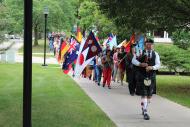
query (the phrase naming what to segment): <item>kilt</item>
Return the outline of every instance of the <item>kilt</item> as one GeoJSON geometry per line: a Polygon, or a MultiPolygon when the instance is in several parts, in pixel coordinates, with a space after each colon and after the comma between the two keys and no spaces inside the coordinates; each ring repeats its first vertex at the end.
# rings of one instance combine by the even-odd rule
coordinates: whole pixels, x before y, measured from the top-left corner
{"type": "Polygon", "coordinates": [[[145,96],[152,96],[152,94],[156,94],[156,74],[155,74],[150,77],[151,81],[151,85],[149,86],[145,86],[144,84],[144,80],[146,77],[145,75],[138,71],[137,70],[136,77],[136,95],[145,96]]]}

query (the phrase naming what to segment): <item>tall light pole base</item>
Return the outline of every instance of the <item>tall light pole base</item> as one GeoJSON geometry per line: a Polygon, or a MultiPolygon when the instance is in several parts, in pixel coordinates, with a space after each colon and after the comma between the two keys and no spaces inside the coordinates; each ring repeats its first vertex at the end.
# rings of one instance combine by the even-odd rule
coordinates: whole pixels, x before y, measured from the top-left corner
{"type": "Polygon", "coordinates": [[[46,64],[42,64],[43,67],[44,65],[44,67],[49,65],[46,64]]]}

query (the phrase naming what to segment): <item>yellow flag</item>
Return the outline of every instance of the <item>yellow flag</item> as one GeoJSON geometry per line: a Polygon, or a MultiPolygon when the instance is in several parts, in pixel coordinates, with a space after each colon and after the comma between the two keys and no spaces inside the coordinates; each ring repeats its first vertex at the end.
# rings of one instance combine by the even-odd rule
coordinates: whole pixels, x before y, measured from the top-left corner
{"type": "Polygon", "coordinates": [[[81,43],[82,39],[82,34],[79,27],[77,29],[77,37],[76,38],[79,43],[81,43]]]}

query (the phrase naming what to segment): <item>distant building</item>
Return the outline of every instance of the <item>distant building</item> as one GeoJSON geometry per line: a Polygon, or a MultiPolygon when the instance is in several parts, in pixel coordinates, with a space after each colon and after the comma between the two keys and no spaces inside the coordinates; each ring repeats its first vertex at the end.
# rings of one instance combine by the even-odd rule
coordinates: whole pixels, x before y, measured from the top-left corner
{"type": "Polygon", "coordinates": [[[173,43],[171,38],[169,36],[168,32],[164,31],[155,31],[153,32],[154,36],[153,34],[154,38],[154,42],[161,43],[173,43]]]}
{"type": "MultiPolygon", "coordinates": [[[[152,35],[154,38],[154,42],[159,43],[173,43],[171,38],[169,36],[168,32],[164,31],[158,31],[160,30],[152,32],[153,35],[152,35]]],[[[149,36],[152,34],[148,33],[149,36]]]]}

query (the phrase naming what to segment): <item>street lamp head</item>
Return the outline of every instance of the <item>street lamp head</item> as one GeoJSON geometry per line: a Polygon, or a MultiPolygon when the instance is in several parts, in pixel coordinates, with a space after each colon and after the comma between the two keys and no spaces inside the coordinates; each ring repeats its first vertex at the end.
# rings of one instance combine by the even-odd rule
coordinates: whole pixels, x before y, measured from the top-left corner
{"type": "Polygon", "coordinates": [[[48,15],[49,14],[49,10],[47,6],[45,6],[44,9],[44,15],[48,15]]]}

